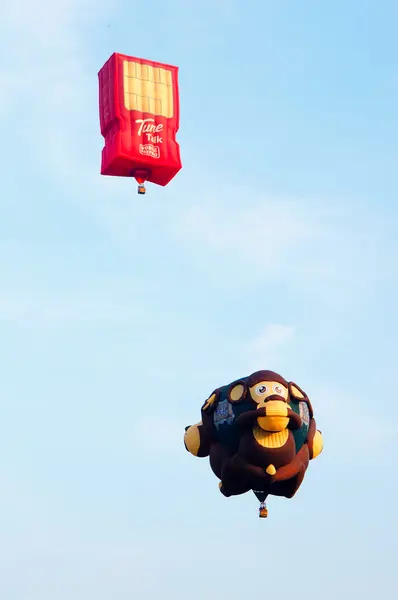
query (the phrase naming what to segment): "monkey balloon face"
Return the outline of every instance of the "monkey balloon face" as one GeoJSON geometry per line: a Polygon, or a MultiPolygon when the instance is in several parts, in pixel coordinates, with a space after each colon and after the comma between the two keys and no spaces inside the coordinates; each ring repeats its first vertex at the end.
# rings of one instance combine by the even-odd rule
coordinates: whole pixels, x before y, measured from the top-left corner
{"type": "Polygon", "coordinates": [[[288,408],[288,403],[289,391],[288,386],[279,381],[271,380],[261,380],[249,387],[250,398],[257,404],[257,409],[263,409],[262,412],[267,416],[258,416],[257,422],[261,429],[271,432],[276,432],[284,430],[289,425],[288,408]]]}
{"type": "Polygon", "coordinates": [[[241,419],[243,414],[257,422],[258,426],[266,432],[281,432],[287,428],[294,429],[301,426],[301,419],[296,410],[292,411],[290,404],[293,400],[297,405],[299,402],[307,404],[309,416],[312,417],[312,407],[306,394],[292,382],[288,382],[277,373],[269,370],[261,370],[214,391],[202,407],[202,416],[206,421],[210,418],[217,427],[221,422],[224,426],[236,419],[241,419]]]}

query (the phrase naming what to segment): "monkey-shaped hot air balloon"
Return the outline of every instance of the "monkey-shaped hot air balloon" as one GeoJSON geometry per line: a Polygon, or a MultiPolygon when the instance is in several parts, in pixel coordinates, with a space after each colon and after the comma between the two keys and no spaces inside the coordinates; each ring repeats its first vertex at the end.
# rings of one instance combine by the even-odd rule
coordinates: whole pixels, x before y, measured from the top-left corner
{"type": "Polygon", "coordinates": [[[243,494],[252,490],[260,501],[259,516],[263,518],[269,516],[265,500],[270,495],[292,498],[301,485],[310,460],[319,455],[323,448],[322,434],[316,427],[312,405],[306,393],[295,383],[286,381],[279,373],[268,370],[261,370],[215,390],[202,406],[200,423],[185,427],[184,443],[187,450],[196,457],[209,457],[211,468],[220,481],[219,486],[221,493],[226,497],[243,494]]]}

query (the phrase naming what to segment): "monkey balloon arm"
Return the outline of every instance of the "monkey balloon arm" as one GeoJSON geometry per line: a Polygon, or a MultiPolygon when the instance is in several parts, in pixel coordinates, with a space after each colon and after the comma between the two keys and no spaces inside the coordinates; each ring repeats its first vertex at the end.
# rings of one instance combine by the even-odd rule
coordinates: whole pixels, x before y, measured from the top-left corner
{"type": "Polygon", "coordinates": [[[322,433],[316,429],[316,422],[314,418],[311,418],[310,424],[307,436],[307,442],[309,450],[310,459],[314,459],[322,452],[323,448],[323,440],[322,433]]]}
{"type": "Polygon", "coordinates": [[[212,441],[212,437],[208,433],[207,429],[204,427],[202,421],[194,425],[188,426],[185,429],[184,439],[184,443],[186,450],[195,456],[200,457],[205,457],[209,456],[210,450],[210,446],[212,441]]]}
{"type": "Polygon", "coordinates": [[[243,413],[237,418],[235,422],[237,426],[241,428],[252,427],[256,421],[258,417],[266,417],[265,407],[261,407],[261,408],[253,410],[248,411],[243,413]]]}
{"type": "Polygon", "coordinates": [[[288,416],[290,420],[289,423],[289,429],[293,430],[297,430],[298,429],[302,426],[303,422],[300,416],[295,412],[289,408],[287,416],[288,416]]]}
{"type": "Polygon", "coordinates": [[[279,482],[288,480],[294,477],[302,470],[304,465],[308,465],[309,457],[309,452],[308,448],[305,444],[299,451],[293,460],[288,464],[280,467],[276,472],[274,476],[274,481],[279,482]]]}

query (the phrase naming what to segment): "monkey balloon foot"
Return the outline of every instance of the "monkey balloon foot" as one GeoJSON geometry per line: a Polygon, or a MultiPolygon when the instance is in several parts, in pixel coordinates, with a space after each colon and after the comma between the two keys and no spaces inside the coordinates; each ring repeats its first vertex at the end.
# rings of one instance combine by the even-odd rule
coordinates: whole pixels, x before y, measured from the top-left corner
{"type": "Polygon", "coordinates": [[[222,482],[219,482],[218,486],[221,493],[226,497],[230,497],[232,495],[229,491],[225,489],[222,482]]]}

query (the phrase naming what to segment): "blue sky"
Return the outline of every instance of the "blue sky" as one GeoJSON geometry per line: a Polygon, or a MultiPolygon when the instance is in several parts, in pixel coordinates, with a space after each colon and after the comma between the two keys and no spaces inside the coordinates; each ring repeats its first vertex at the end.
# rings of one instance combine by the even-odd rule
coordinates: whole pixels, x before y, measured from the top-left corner
{"type": "Polygon", "coordinates": [[[258,595],[300,600],[391,597],[396,589],[397,484],[395,384],[398,280],[397,193],[398,6],[393,1],[304,1],[178,0],[137,2],[94,0],[5,0],[0,27],[1,218],[0,223],[0,596],[2,600],[79,600],[96,599],[235,600],[258,595]],[[206,460],[193,459],[182,446],[184,425],[198,421],[203,400],[215,387],[260,368],[272,368],[304,388],[311,398],[325,443],[324,454],[311,464],[302,487],[294,500],[270,499],[268,521],[258,521],[255,496],[224,499],[206,460]],[[114,50],[180,66],[182,172],[165,189],[149,185],[146,197],[138,197],[134,182],[99,176],[102,142],[98,119],[98,70],[114,50]]]}

